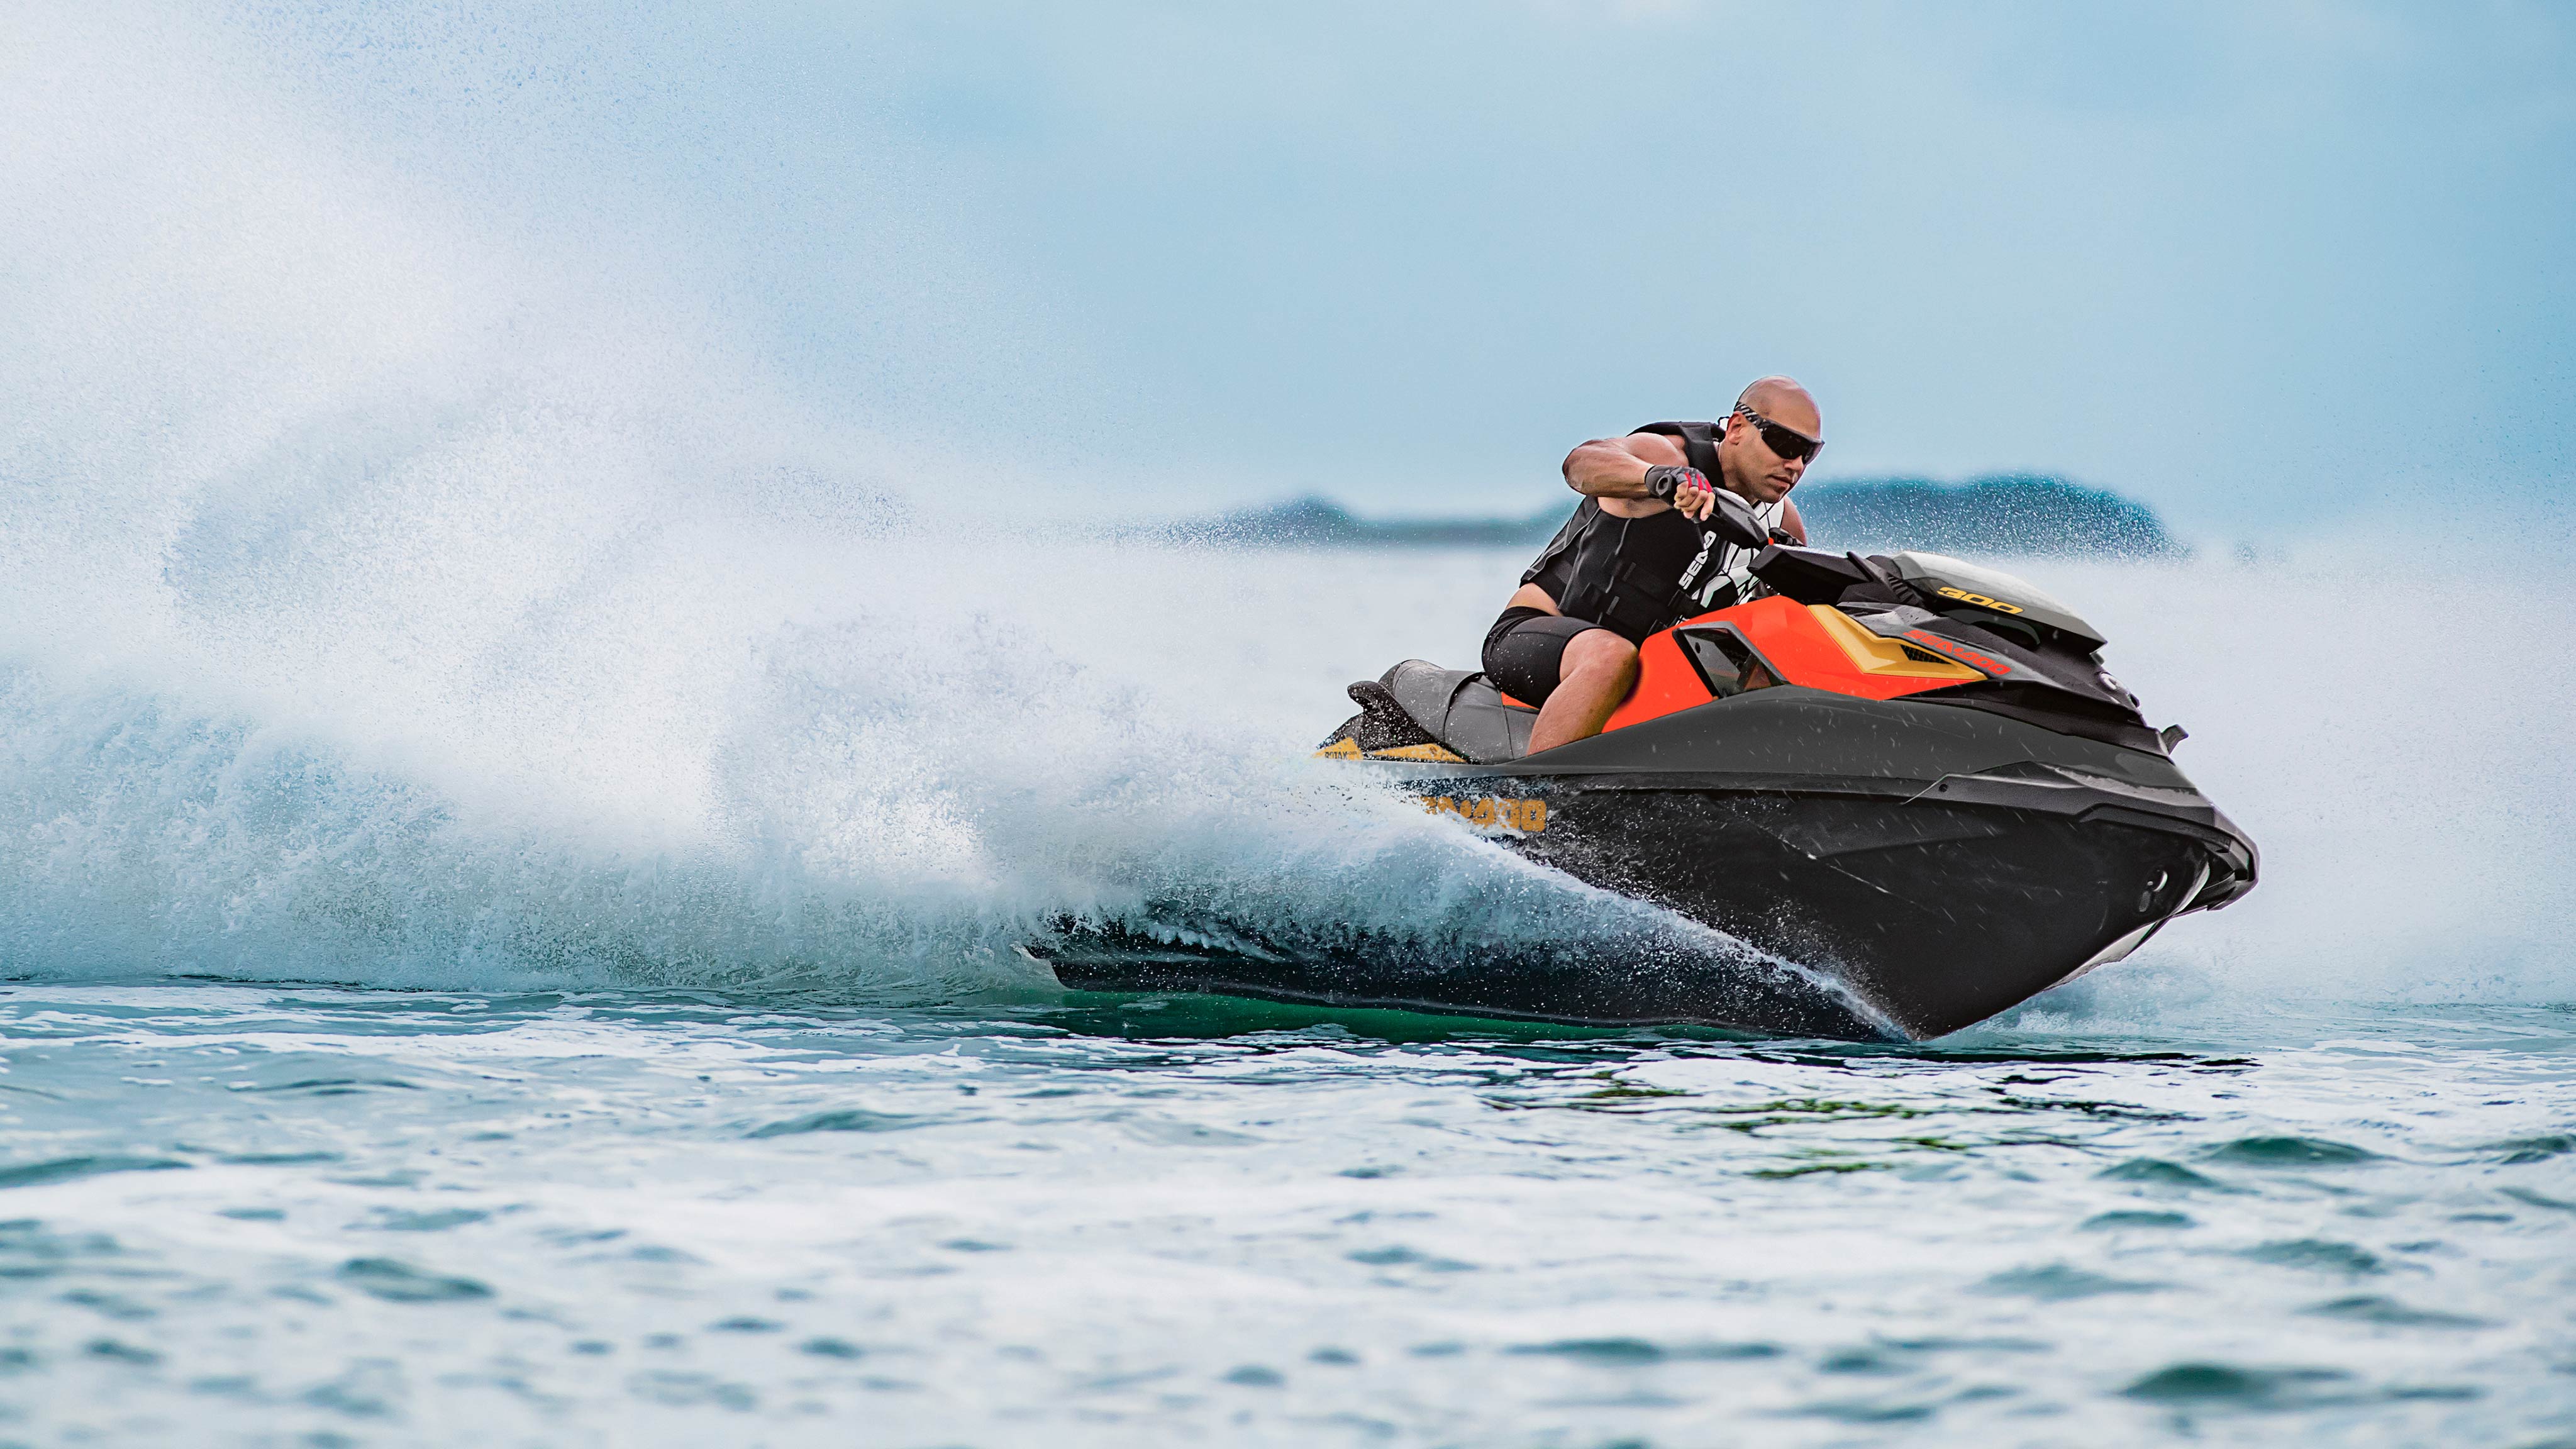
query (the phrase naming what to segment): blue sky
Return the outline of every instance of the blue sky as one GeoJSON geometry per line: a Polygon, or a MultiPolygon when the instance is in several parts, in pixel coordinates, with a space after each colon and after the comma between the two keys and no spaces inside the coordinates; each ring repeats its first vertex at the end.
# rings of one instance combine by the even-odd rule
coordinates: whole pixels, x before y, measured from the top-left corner
{"type": "Polygon", "coordinates": [[[2557,4],[1992,4],[1408,3],[987,5],[899,2],[856,6],[322,6],[221,11],[376,155],[550,246],[631,252],[821,406],[973,462],[999,456],[1059,504],[1172,511],[1323,491],[1370,512],[1519,511],[1550,499],[1569,444],[1655,417],[1712,415],[1755,373],[1791,371],[1820,394],[1833,444],[1819,475],[2047,470],[2133,494],[2207,535],[2288,534],[2365,509],[2451,494],[2550,498],[2576,469],[2576,13],[2557,4]]]}

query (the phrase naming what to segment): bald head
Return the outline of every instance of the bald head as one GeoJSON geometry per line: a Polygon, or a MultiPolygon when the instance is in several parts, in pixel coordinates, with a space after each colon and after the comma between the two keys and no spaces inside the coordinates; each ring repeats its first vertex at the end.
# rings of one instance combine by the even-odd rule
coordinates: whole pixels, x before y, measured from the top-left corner
{"type": "Polygon", "coordinates": [[[1810,437],[1822,438],[1820,410],[1809,392],[1792,378],[1774,375],[1757,379],[1746,387],[1737,399],[1736,408],[1750,410],[1810,437]]]}
{"type": "Polygon", "coordinates": [[[1753,412],[1777,428],[1760,428],[1732,419],[1719,446],[1720,485],[1757,505],[1777,502],[1795,487],[1823,436],[1820,413],[1812,396],[1800,384],[1782,375],[1758,379],[1740,393],[1736,408],[1753,412]],[[1764,440],[1765,431],[1777,434],[1781,428],[1799,436],[1792,439],[1783,434],[1778,449],[1764,440]]]}

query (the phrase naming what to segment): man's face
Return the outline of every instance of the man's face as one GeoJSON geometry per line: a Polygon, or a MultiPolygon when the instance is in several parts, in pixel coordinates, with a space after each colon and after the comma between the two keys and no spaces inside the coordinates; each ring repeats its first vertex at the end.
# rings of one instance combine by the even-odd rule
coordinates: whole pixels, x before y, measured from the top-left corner
{"type": "MultiPolygon", "coordinates": [[[[1739,412],[1730,417],[1720,451],[1724,486],[1758,505],[1772,503],[1786,496],[1802,477],[1809,459],[1786,457],[1766,443],[1755,420],[1739,412]]],[[[1813,403],[1803,392],[1783,392],[1746,399],[1746,405],[1769,421],[1810,438],[1821,439],[1821,419],[1813,403]]]]}

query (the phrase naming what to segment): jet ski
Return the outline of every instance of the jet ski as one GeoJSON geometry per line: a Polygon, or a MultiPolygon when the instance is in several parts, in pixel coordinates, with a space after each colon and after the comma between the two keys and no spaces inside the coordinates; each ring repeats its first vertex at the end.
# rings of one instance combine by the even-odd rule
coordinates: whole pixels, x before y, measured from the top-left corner
{"type": "Polygon", "coordinates": [[[2173,763],[2180,728],[2150,729],[2135,697],[2102,666],[2105,634],[2038,588],[2006,573],[1935,553],[1839,554],[1772,541],[1730,495],[1720,493],[1720,532],[1763,547],[1749,568],[1759,596],[1685,620],[1643,641],[1638,682],[1599,735],[1530,755],[1525,748],[1536,713],[1480,675],[1410,659],[1348,691],[1361,710],[1330,734],[1317,754],[1386,781],[1533,862],[1691,920],[1799,970],[1767,976],[1719,956],[1696,968],[1568,947],[1515,961],[1430,963],[1347,949],[1319,957],[1238,940],[1156,939],[1124,927],[1074,929],[1035,949],[1070,987],[1172,989],[1592,1023],[1691,1023],[1801,1035],[1925,1039],[1956,1031],[2132,952],[2179,916],[2228,906],[2256,884],[2257,848],[2173,763]]]}

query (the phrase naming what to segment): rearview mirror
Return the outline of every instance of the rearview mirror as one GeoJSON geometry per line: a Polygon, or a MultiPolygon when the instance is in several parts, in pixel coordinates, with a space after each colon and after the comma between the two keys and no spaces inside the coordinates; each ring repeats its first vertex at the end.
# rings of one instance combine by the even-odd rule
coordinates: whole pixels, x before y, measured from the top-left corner
{"type": "Polygon", "coordinates": [[[1714,505],[1706,523],[1724,542],[1740,547],[1759,550],[1771,542],[1768,528],[1755,516],[1750,505],[1733,492],[1720,488],[1714,491],[1714,505]]]}

